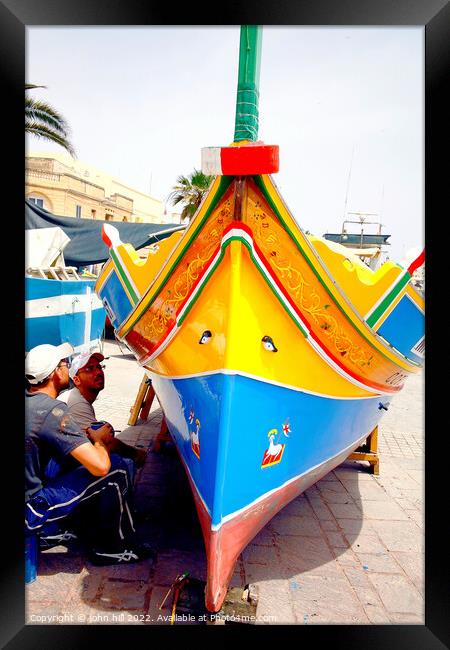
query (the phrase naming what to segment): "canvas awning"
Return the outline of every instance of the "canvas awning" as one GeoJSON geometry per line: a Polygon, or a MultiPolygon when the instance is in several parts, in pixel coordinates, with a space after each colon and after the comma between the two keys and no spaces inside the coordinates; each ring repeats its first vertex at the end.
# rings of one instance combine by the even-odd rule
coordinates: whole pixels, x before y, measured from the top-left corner
{"type": "Polygon", "coordinates": [[[103,223],[111,223],[119,232],[121,240],[125,243],[131,243],[137,250],[167,237],[177,231],[182,230],[187,226],[178,224],[132,223],[128,222],[110,222],[101,220],[79,219],[54,215],[46,210],[30,202],[25,199],[25,230],[58,227],[70,238],[70,242],[64,247],[64,257],[66,265],[78,267],[105,262],[109,257],[109,251],[101,236],[103,223]]]}

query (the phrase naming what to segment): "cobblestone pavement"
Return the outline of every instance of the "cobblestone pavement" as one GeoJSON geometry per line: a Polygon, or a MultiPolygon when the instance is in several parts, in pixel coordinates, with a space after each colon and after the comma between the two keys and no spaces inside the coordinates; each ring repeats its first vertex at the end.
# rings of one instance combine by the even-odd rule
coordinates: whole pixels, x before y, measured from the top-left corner
{"type": "MultiPolygon", "coordinates": [[[[249,583],[256,585],[259,594],[256,615],[256,624],[424,624],[424,463],[423,380],[422,376],[410,378],[404,390],[394,399],[379,428],[380,475],[376,476],[367,473],[367,463],[345,462],[293,501],[272,519],[247,547],[238,559],[231,585],[240,588],[249,583]]],[[[127,423],[144,373],[129,352],[115,341],[106,340],[104,352],[110,357],[106,362],[106,388],[95,403],[97,418],[111,421],[124,441],[149,449],[147,461],[136,477],[136,505],[145,515],[138,528],[139,535],[155,545],[156,557],[128,567],[94,567],[77,548],[57,547],[40,553],[37,581],[26,586],[26,623],[34,624],[168,624],[170,602],[160,611],[159,606],[170,584],[179,573],[189,571],[191,579],[206,580],[206,567],[202,535],[186,476],[175,451],[169,447],[158,454],[152,450],[152,442],[159,431],[163,414],[155,398],[148,420],[131,427],[127,423]]],[[[190,624],[200,624],[198,617],[190,624]]]]}

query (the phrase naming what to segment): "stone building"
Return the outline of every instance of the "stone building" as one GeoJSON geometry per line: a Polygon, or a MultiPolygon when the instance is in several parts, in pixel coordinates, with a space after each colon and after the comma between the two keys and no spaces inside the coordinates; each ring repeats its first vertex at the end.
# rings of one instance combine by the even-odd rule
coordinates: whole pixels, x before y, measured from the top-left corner
{"type": "Polygon", "coordinates": [[[25,170],[25,198],[56,215],[73,217],[115,221],[158,223],[179,222],[179,215],[174,213],[166,214],[163,202],[133,188],[85,163],[73,158],[66,153],[52,152],[27,152],[25,170]]]}

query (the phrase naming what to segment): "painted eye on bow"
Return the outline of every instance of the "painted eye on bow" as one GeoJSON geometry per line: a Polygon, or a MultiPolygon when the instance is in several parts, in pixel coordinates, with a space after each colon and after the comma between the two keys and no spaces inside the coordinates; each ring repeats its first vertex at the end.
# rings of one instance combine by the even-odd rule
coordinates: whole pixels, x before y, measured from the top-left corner
{"type": "Polygon", "coordinates": [[[262,342],[265,349],[272,352],[277,352],[278,350],[275,345],[271,337],[269,336],[265,336],[262,338],[262,342]]]}
{"type": "Polygon", "coordinates": [[[199,344],[205,344],[209,342],[212,336],[211,331],[207,330],[205,330],[202,335],[199,341],[199,344]]]}

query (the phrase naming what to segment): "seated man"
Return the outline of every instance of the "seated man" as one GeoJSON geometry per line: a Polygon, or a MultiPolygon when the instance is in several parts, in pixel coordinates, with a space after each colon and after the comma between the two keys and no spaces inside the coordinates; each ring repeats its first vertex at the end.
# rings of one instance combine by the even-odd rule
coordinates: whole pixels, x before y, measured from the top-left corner
{"type": "Polygon", "coordinates": [[[69,384],[69,363],[67,358],[74,353],[71,344],[65,343],[59,346],[44,344],[33,348],[28,354],[25,361],[25,376],[28,384],[25,394],[26,416],[25,443],[25,524],[27,534],[40,533],[54,529],[55,524],[68,519],[76,523],[76,529],[89,547],[91,561],[95,564],[125,564],[138,561],[152,554],[148,546],[137,544],[134,525],[129,503],[131,487],[126,464],[120,456],[110,453],[113,437],[108,424],[94,431],[89,426],[85,433],[71,415],[66,404],[56,398],[69,384]],[[54,478],[47,478],[44,472],[50,460],[54,460],[65,469],[54,478]],[[69,458],[76,461],[74,469],[62,462],[69,458]]]}
{"type": "MultiPolygon", "coordinates": [[[[96,419],[93,403],[97,398],[100,391],[104,389],[105,383],[104,371],[101,363],[105,358],[100,352],[86,352],[73,357],[69,375],[75,386],[62,395],[61,399],[67,403],[69,411],[81,428],[86,431],[96,419]]],[[[128,460],[128,465],[132,484],[134,478],[135,470],[134,466],[141,467],[145,462],[147,455],[147,451],[143,449],[138,449],[124,443],[118,438],[112,437],[111,446],[111,451],[128,460]]],[[[113,437],[114,431],[112,426],[108,425],[113,437]]]]}

